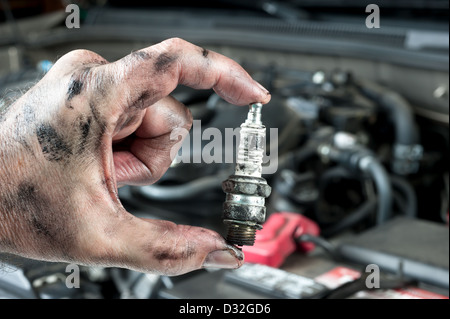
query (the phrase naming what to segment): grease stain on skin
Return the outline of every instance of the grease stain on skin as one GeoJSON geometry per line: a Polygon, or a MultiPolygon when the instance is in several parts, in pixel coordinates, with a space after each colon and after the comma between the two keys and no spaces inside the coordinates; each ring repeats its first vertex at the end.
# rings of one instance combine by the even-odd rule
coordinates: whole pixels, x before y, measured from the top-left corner
{"type": "Polygon", "coordinates": [[[205,58],[207,58],[209,54],[209,51],[207,49],[203,48],[202,49],[202,56],[205,58]]]}
{"type": "Polygon", "coordinates": [[[69,101],[75,96],[80,94],[82,90],[83,86],[83,82],[79,80],[72,80],[69,85],[67,93],[68,97],[67,100],[69,101]]]}
{"type": "Polygon", "coordinates": [[[89,105],[91,113],[92,113],[93,119],[96,122],[100,129],[100,135],[101,137],[104,133],[106,129],[106,125],[104,120],[102,116],[94,103],[90,102],[89,105]]]}
{"type": "Polygon", "coordinates": [[[91,125],[92,118],[90,117],[89,116],[85,122],[83,121],[80,122],[80,127],[82,136],[82,140],[85,141],[89,134],[91,125]]]}
{"type": "Polygon", "coordinates": [[[156,72],[160,73],[164,73],[167,72],[172,65],[177,59],[178,57],[174,55],[170,55],[166,53],[162,53],[157,57],[155,62],[154,63],[154,67],[156,72]]]}
{"type": "Polygon", "coordinates": [[[72,155],[72,151],[69,146],[60,134],[56,131],[52,125],[48,124],[40,124],[36,130],[36,135],[39,143],[41,147],[42,152],[44,156],[47,160],[52,161],[58,162],[68,158],[72,155]]]}
{"type": "Polygon", "coordinates": [[[185,260],[191,258],[196,254],[196,250],[192,246],[188,246],[186,249],[178,253],[173,251],[169,249],[160,249],[153,252],[153,256],[156,260],[160,261],[169,260],[185,260]]]}
{"type": "Polygon", "coordinates": [[[78,149],[77,154],[80,154],[84,152],[87,144],[88,144],[88,141],[89,135],[91,131],[92,120],[92,116],[88,116],[86,119],[86,117],[82,115],[77,118],[77,124],[80,136],[79,145],[78,149]]]}
{"type": "MultiPolygon", "coordinates": [[[[37,236],[31,238],[38,241],[43,240],[39,244],[41,248],[49,252],[58,250],[64,255],[70,252],[74,237],[73,226],[66,225],[67,221],[66,211],[69,207],[66,198],[64,205],[59,205],[57,200],[54,199],[55,193],[50,197],[43,193],[38,184],[27,180],[20,182],[8,198],[0,198],[4,207],[20,221],[25,221],[31,232],[37,236]]],[[[21,235],[27,236],[25,233],[21,235]]]]}
{"type": "Polygon", "coordinates": [[[132,105],[134,107],[138,109],[145,109],[148,105],[146,102],[150,100],[152,97],[152,93],[151,95],[150,91],[147,90],[143,92],[140,95],[132,105]]]}
{"type": "Polygon", "coordinates": [[[47,207],[45,207],[47,201],[43,200],[39,195],[37,190],[34,184],[28,182],[24,182],[19,184],[17,194],[17,200],[19,208],[22,212],[27,212],[31,213],[30,220],[30,224],[34,230],[38,234],[43,235],[48,238],[53,239],[55,236],[52,234],[51,229],[42,219],[41,215],[46,213],[50,209],[47,207]]]}

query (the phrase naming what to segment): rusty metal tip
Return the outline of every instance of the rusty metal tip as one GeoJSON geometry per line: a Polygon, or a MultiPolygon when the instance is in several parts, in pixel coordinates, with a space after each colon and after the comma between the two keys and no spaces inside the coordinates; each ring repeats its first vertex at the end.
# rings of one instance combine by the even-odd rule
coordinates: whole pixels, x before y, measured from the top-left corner
{"type": "Polygon", "coordinates": [[[249,246],[253,246],[255,241],[256,232],[257,228],[254,226],[233,223],[229,223],[227,231],[228,231],[226,239],[229,243],[239,246],[243,246],[245,245],[249,246]]]}

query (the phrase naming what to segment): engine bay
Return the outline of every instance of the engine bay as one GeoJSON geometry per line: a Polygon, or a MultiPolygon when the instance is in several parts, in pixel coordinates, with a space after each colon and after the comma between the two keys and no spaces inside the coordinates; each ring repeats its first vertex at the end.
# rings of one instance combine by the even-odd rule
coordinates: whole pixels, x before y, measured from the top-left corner
{"type": "MultiPolygon", "coordinates": [[[[20,22],[22,39],[16,44],[4,40],[0,48],[0,87],[4,99],[13,99],[43,75],[42,61],[53,61],[72,49],[83,48],[96,52],[112,62],[137,49],[151,45],[169,37],[177,36],[234,59],[271,92],[272,100],[262,111],[263,122],[267,130],[263,175],[273,191],[266,201],[267,217],[282,218],[284,225],[274,227],[272,254],[283,254],[276,266],[266,262],[248,262],[239,270],[198,271],[174,277],[146,274],[119,268],[100,268],[81,266],[81,280],[79,289],[67,289],[67,264],[49,263],[9,256],[4,258],[0,278],[0,295],[10,298],[169,298],[413,298],[448,298],[449,247],[448,224],[449,195],[448,74],[448,29],[386,25],[376,30],[351,22],[289,22],[241,13],[231,19],[229,12],[168,10],[159,9],[145,10],[101,7],[92,9],[79,30],[70,30],[62,26],[67,13],[61,12],[20,22]],[[381,290],[373,291],[363,284],[370,272],[369,264],[381,269],[381,290]],[[436,43],[425,46],[417,38],[424,32],[435,33],[436,43]],[[292,228],[288,228],[289,214],[293,213],[292,228]],[[441,42],[442,33],[447,35],[447,46],[441,42]]],[[[166,174],[156,184],[145,186],[124,186],[118,190],[123,207],[136,216],[169,220],[176,223],[205,227],[223,234],[222,207],[225,197],[221,184],[234,170],[239,125],[244,121],[248,110],[225,102],[211,90],[195,90],[181,86],[171,93],[191,110],[194,120],[190,135],[166,174]]],[[[249,247],[248,254],[259,255],[249,247]]]]}

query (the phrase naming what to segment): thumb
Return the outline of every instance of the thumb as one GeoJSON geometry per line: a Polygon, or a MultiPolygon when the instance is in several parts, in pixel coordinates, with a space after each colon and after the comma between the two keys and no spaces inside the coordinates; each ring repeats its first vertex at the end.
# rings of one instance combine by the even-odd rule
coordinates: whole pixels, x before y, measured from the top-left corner
{"type": "Polygon", "coordinates": [[[244,257],[242,251],[226,242],[224,238],[214,231],[194,226],[178,225],[169,221],[138,218],[134,217],[118,229],[116,243],[121,250],[120,254],[125,260],[125,267],[143,272],[157,273],[167,275],[178,275],[202,268],[226,268],[230,269],[239,268],[244,262],[244,257]]]}

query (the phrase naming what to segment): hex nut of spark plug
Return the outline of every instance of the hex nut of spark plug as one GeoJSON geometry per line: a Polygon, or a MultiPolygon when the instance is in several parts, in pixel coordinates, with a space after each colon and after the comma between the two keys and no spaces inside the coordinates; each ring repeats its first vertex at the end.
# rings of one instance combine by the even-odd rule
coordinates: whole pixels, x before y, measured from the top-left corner
{"type": "Polygon", "coordinates": [[[221,184],[226,196],[226,200],[223,205],[223,212],[222,217],[224,222],[228,228],[227,240],[231,243],[239,246],[246,245],[253,245],[255,240],[256,230],[261,229],[264,222],[266,213],[265,198],[269,196],[271,192],[271,188],[263,178],[233,175],[221,184]]]}
{"type": "Polygon", "coordinates": [[[222,188],[225,193],[238,194],[246,195],[259,196],[266,198],[270,195],[271,191],[271,187],[266,183],[265,179],[261,178],[249,177],[244,176],[232,175],[226,180],[222,184],[222,188]]]}

